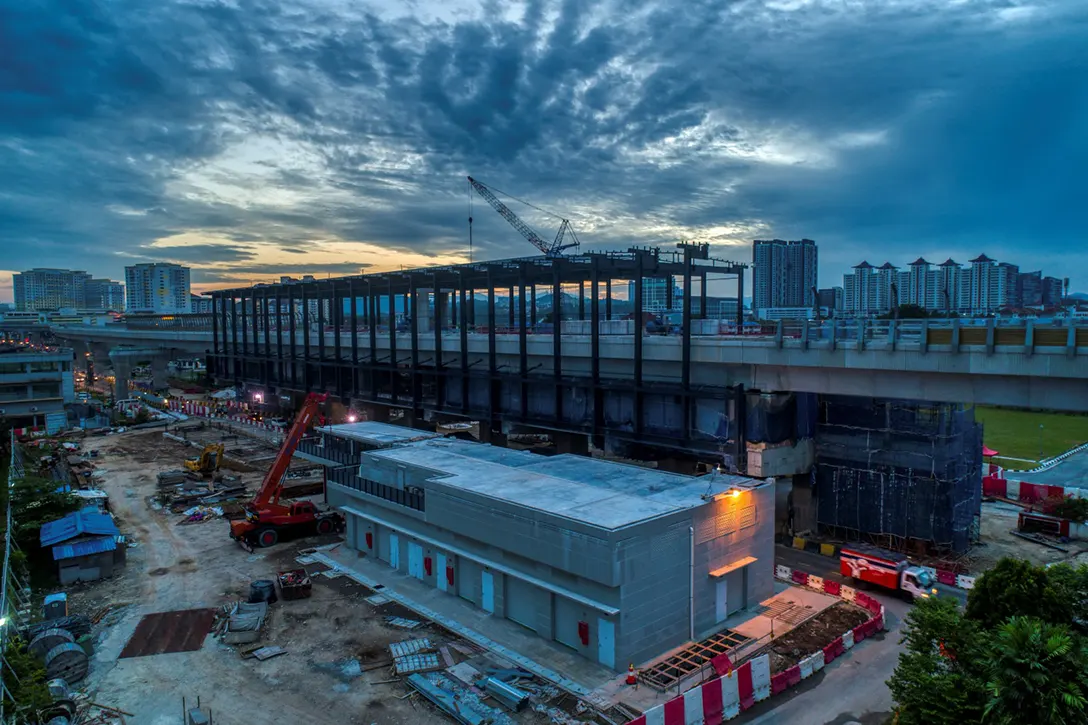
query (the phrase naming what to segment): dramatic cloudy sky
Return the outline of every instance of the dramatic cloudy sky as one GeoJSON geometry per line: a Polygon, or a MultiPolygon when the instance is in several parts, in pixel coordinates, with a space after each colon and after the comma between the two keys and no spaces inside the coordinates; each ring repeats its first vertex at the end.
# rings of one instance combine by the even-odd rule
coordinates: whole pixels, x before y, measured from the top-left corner
{"type": "MultiPolygon", "coordinates": [[[[197,288],[259,280],[282,273],[341,274],[467,259],[467,174],[571,218],[585,247],[602,248],[693,239],[710,240],[719,256],[749,261],[751,238],[806,236],[820,242],[822,285],[841,283],[841,272],[858,261],[906,263],[918,255],[963,260],[980,252],[1073,279],[1073,289],[1088,289],[1088,1],[1080,0],[572,0],[405,0],[369,3],[364,0],[0,0],[0,271],[42,266],[79,268],[120,279],[123,265],[150,259],[190,263],[197,288]]],[[[476,255],[490,259],[528,254],[533,249],[477,198],[476,255]]],[[[545,237],[557,230],[558,221],[517,205],[545,237]]],[[[10,299],[10,275],[3,272],[0,299],[10,299]]]]}

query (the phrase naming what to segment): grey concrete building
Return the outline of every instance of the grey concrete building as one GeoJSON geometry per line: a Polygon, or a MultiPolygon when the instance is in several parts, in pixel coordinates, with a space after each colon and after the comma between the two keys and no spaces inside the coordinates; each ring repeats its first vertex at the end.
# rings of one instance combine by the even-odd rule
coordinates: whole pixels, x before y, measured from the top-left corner
{"type": "Polygon", "coordinates": [[[67,424],[65,404],[74,402],[73,351],[68,348],[56,348],[36,349],[21,345],[6,346],[0,345],[0,417],[14,428],[33,428],[44,427],[49,434],[62,430],[67,424]]]}
{"type": "Polygon", "coordinates": [[[365,422],[321,428],[321,439],[303,442],[298,454],[327,466],[327,500],[346,514],[348,543],[360,551],[498,616],[502,616],[616,670],[647,661],[675,647],[714,634],[728,616],[773,595],[773,485],[762,481],[719,473],[696,478],[575,455],[545,456],[449,438],[388,424],[365,422]]]}

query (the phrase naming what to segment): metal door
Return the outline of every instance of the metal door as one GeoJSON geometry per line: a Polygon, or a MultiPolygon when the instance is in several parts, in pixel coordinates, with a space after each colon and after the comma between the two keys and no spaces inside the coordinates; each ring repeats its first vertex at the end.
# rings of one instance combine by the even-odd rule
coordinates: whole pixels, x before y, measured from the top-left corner
{"type": "Polygon", "coordinates": [[[469,559],[459,558],[457,562],[457,569],[455,573],[455,582],[459,596],[479,606],[478,590],[481,579],[479,575],[479,565],[469,559]]]}
{"type": "Polygon", "coordinates": [[[390,548],[389,553],[389,563],[392,569],[399,569],[400,552],[399,545],[399,539],[397,535],[391,532],[389,535],[390,548]]]}
{"type": "Polygon", "coordinates": [[[504,602],[506,617],[511,620],[536,632],[538,625],[538,613],[541,603],[547,601],[540,589],[528,583],[511,576],[505,576],[504,581],[506,586],[504,602]]]}
{"type": "Polygon", "coordinates": [[[577,650],[581,650],[583,646],[580,640],[578,627],[582,617],[582,608],[564,597],[557,595],[553,595],[553,637],[555,641],[577,650]]]}
{"type": "Polygon", "coordinates": [[[408,553],[408,571],[409,575],[422,580],[425,576],[423,559],[424,553],[422,546],[414,542],[409,541],[407,545],[408,553]]]}
{"type": "Polygon", "coordinates": [[[728,584],[727,577],[720,577],[716,583],[715,610],[715,623],[719,623],[725,620],[728,615],[728,584]]]}
{"type": "Polygon", "coordinates": [[[437,570],[436,568],[437,586],[443,592],[448,591],[449,586],[447,576],[447,556],[441,552],[436,555],[437,570]]]}
{"type": "Polygon", "coordinates": [[[602,618],[598,618],[598,660],[601,664],[613,669],[615,668],[615,636],[614,623],[608,619],[602,618]]]}
{"type": "Polygon", "coordinates": [[[494,582],[492,573],[488,571],[483,571],[481,575],[481,607],[486,611],[493,614],[495,610],[494,599],[494,582]]]}

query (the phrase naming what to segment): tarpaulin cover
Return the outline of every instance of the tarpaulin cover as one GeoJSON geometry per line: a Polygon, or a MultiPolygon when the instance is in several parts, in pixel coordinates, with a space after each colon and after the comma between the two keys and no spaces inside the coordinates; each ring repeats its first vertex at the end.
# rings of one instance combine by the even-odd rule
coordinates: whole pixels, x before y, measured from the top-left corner
{"type": "Polygon", "coordinates": [[[814,438],[816,432],[818,408],[818,394],[798,392],[794,394],[796,403],[795,438],[799,440],[814,438]]]}
{"type": "Polygon", "coordinates": [[[779,443],[793,438],[795,428],[796,406],[793,394],[748,394],[747,399],[747,425],[746,436],[748,441],[755,443],[779,443]]]}

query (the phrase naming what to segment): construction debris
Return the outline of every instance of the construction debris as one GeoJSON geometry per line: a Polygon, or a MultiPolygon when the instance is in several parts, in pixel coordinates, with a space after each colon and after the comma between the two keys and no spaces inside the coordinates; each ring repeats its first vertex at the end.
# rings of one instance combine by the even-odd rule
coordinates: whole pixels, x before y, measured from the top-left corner
{"type": "Polygon", "coordinates": [[[433,649],[429,638],[414,639],[391,643],[389,646],[390,653],[395,658],[430,651],[433,649]]]}
{"type": "Polygon", "coordinates": [[[415,620],[408,619],[400,617],[391,616],[386,618],[387,623],[392,626],[404,629],[414,629],[422,626],[422,622],[415,620]]]}
{"type": "Polygon", "coordinates": [[[365,601],[374,606],[379,606],[390,602],[391,600],[387,597],[381,594],[376,594],[369,597],[365,598],[365,601]]]}
{"type": "Polygon", "coordinates": [[[412,674],[407,679],[408,684],[456,721],[464,725],[514,725],[514,721],[501,711],[484,704],[479,696],[474,693],[471,688],[466,688],[440,673],[412,674]]]}
{"type": "Polygon", "coordinates": [[[416,654],[395,658],[393,663],[394,671],[399,675],[403,675],[413,673],[432,671],[442,669],[442,666],[436,653],[428,653],[424,654],[416,654]]]}
{"type": "Polygon", "coordinates": [[[254,642],[259,638],[261,629],[267,616],[268,608],[268,602],[251,603],[238,601],[228,606],[227,620],[222,637],[222,641],[227,644],[242,644],[254,642]]]}
{"type": "Polygon", "coordinates": [[[279,646],[268,646],[255,650],[251,656],[260,661],[264,661],[281,655],[287,654],[287,650],[279,646]]]}
{"type": "Polygon", "coordinates": [[[529,703],[529,695],[525,692],[494,677],[489,677],[483,680],[483,688],[507,708],[515,712],[521,712],[529,703]]]}
{"type": "Polygon", "coordinates": [[[311,597],[312,593],[312,583],[310,578],[304,569],[298,569],[278,573],[278,580],[282,596],[284,600],[294,600],[311,597]]]}

